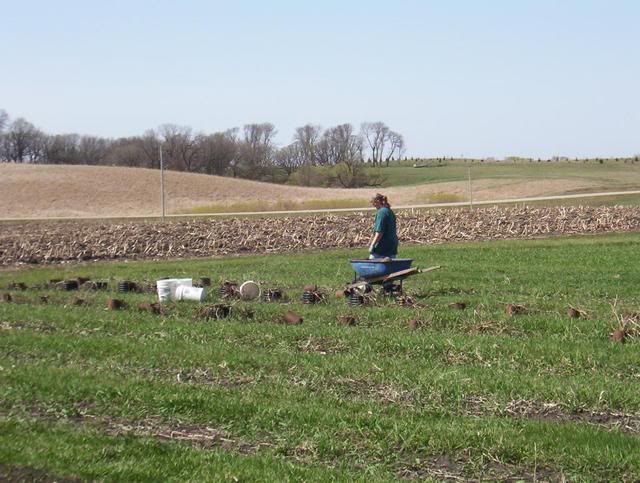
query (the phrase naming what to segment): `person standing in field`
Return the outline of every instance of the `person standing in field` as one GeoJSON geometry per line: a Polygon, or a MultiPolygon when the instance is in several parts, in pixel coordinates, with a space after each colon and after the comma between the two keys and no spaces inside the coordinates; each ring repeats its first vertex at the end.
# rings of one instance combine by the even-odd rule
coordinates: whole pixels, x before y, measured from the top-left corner
{"type": "Polygon", "coordinates": [[[370,259],[387,258],[394,258],[397,256],[398,242],[396,227],[396,217],[387,199],[387,197],[381,194],[377,194],[372,198],[371,203],[376,209],[376,215],[373,230],[374,233],[369,246],[370,259]]]}

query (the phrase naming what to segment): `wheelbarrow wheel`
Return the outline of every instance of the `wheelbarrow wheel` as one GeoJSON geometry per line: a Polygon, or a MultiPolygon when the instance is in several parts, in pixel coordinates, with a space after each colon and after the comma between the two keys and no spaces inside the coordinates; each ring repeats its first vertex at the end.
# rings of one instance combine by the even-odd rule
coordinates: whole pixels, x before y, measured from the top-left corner
{"type": "Polygon", "coordinates": [[[361,281],[363,282],[358,283],[356,287],[355,287],[357,291],[361,294],[367,294],[373,291],[373,286],[369,283],[365,281],[361,281]]]}
{"type": "Polygon", "coordinates": [[[393,281],[387,281],[382,284],[381,291],[382,295],[389,296],[396,296],[402,294],[402,283],[396,283],[393,281]]]}

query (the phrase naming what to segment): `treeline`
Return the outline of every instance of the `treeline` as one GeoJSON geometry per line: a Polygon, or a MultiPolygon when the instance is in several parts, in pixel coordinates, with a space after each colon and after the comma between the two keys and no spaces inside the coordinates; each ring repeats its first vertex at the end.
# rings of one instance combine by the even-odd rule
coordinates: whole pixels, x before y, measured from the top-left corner
{"type": "Polygon", "coordinates": [[[112,139],[76,134],[47,134],[23,118],[11,120],[5,111],[0,110],[0,161],[19,163],[122,166],[158,169],[160,165],[160,147],[162,146],[163,164],[166,169],[235,177],[282,183],[287,182],[310,186],[331,186],[354,187],[378,184],[379,180],[365,166],[381,166],[401,157],[405,149],[403,137],[381,122],[362,123],[358,131],[349,123],[324,129],[317,125],[308,124],[296,129],[290,144],[279,148],[275,143],[276,129],[272,123],[256,123],[211,134],[195,133],[189,127],[165,124],[140,136],[112,139]]]}

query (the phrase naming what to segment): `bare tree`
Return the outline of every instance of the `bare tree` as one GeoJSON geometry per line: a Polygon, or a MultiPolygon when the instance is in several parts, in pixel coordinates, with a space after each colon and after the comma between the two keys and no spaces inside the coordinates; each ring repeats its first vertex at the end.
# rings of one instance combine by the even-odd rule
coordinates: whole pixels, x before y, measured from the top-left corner
{"type": "Polygon", "coordinates": [[[275,144],[276,127],[270,123],[245,124],[241,132],[236,128],[224,132],[194,135],[190,127],[167,124],[138,136],[112,140],[93,136],[80,136],[76,134],[46,135],[24,119],[19,118],[10,123],[6,111],[0,109],[0,160],[19,162],[66,164],[112,164],[155,168],[159,166],[159,146],[163,146],[167,168],[221,175],[227,174],[255,179],[267,179],[273,181],[283,181],[283,176],[291,176],[295,170],[297,181],[308,185],[322,177],[325,183],[338,180],[343,186],[362,185],[371,181],[371,173],[365,172],[363,154],[366,145],[371,152],[371,158],[375,165],[401,156],[404,150],[404,141],[401,135],[392,131],[382,122],[362,123],[360,134],[356,134],[352,125],[345,123],[323,131],[319,125],[307,124],[296,129],[292,143],[279,150],[275,144]],[[314,169],[326,165],[326,169],[314,169]]]}
{"type": "Polygon", "coordinates": [[[351,124],[347,123],[329,129],[323,134],[322,145],[323,156],[326,156],[330,164],[335,165],[336,175],[337,179],[341,186],[348,188],[362,186],[367,184],[367,177],[363,160],[363,140],[361,136],[354,133],[354,129],[351,124]]]}
{"type": "Polygon", "coordinates": [[[108,154],[111,143],[108,139],[92,136],[81,136],[78,147],[78,159],[80,164],[99,165],[103,164],[108,154]]]}
{"type": "Polygon", "coordinates": [[[322,166],[332,165],[337,157],[333,152],[334,150],[334,146],[327,137],[328,136],[323,135],[322,139],[317,143],[315,151],[315,156],[316,164],[322,166]]]}
{"type": "Polygon", "coordinates": [[[158,168],[160,167],[159,152],[159,148],[161,143],[159,135],[152,129],[146,131],[138,140],[140,149],[144,155],[145,162],[145,166],[152,169],[158,168]]]}
{"type": "Polygon", "coordinates": [[[91,136],[81,136],[77,134],[64,134],[62,135],[44,136],[44,150],[42,158],[42,162],[50,164],[93,165],[98,165],[102,164],[108,153],[110,143],[107,139],[91,136]]]}
{"type": "Polygon", "coordinates": [[[287,175],[291,175],[295,170],[304,165],[308,165],[302,147],[298,142],[294,142],[280,149],[276,152],[275,159],[276,165],[284,169],[287,175]]]}
{"type": "Polygon", "coordinates": [[[27,121],[23,118],[19,118],[9,125],[9,129],[2,137],[3,153],[7,160],[13,162],[37,162],[41,160],[43,156],[45,144],[45,135],[32,124],[27,121]]]}
{"type": "Polygon", "coordinates": [[[381,164],[385,147],[389,137],[390,129],[382,122],[366,122],[361,124],[361,133],[369,148],[371,154],[370,158],[373,164],[381,164]]]}
{"type": "Polygon", "coordinates": [[[324,134],[322,139],[328,143],[328,148],[327,152],[329,159],[329,164],[338,164],[344,162],[349,163],[358,162],[362,162],[363,144],[361,136],[355,134],[353,126],[349,123],[345,123],[329,129],[324,134]]]}
{"type": "Polygon", "coordinates": [[[390,159],[401,157],[404,151],[404,142],[403,138],[399,133],[392,131],[382,122],[375,122],[371,123],[362,123],[361,128],[362,136],[368,146],[371,160],[374,165],[381,165],[383,161],[389,166],[390,159]]]}
{"type": "Polygon", "coordinates": [[[268,167],[273,165],[273,159],[275,148],[274,139],[277,132],[274,125],[269,123],[254,124],[256,123],[243,126],[244,139],[240,147],[240,157],[239,161],[242,174],[246,177],[255,179],[263,176],[268,167]]]}
{"type": "Polygon", "coordinates": [[[80,136],[76,134],[65,134],[61,135],[46,136],[43,161],[49,164],[86,164],[79,157],[79,144],[80,136]]]}
{"type": "Polygon", "coordinates": [[[234,143],[235,147],[235,151],[233,159],[229,163],[228,171],[231,173],[233,178],[239,176],[241,151],[242,147],[242,143],[239,138],[239,128],[236,127],[229,129],[224,133],[225,137],[234,143]]]}
{"type": "Polygon", "coordinates": [[[197,157],[197,144],[190,128],[185,126],[179,126],[171,124],[163,124],[158,130],[163,142],[163,150],[166,152],[168,160],[168,166],[173,169],[179,170],[192,171],[197,157]]]}
{"type": "Polygon", "coordinates": [[[195,139],[198,145],[199,159],[198,163],[200,171],[212,175],[224,175],[227,170],[232,167],[237,159],[238,150],[237,137],[237,129],[233,129],[225,132],[220,132],[209,135],[200,135],[195,139]]]}
{"type": "Polygon", "coordinates": [[[403,155],[405,148],[403,136],[398,133],[393,131],[389,131],[388,136],[389,146],[385,160],[387,167],[389,166],[389,161],[395,157],[399,158],[403,155]]]}
{"type": "Polygon", "coordinates": [[[113,143],[106,160],[109,164],[118,166],[137,167],[141,166],[141,160],[144,159],[144,154],[138,142],[136,142],[136,138],[120,138],[113,143]]]}
{"type": "Polygon", "coordinates": [[[6,126],[8,125],[9,119],[8,113],[3,109],[0,109],[0,134],[1,136],[6,126]]]}
{"type": "Polygon", "coordinates": [[[298,144],[298,148],[303,159],[303,163],[307,165],[315,165],[317,162],[317,154],[318,144],[322,130],[322,128],[317,125],[308,124],[297,128],[293,138],[293,141],[298,144]]]}

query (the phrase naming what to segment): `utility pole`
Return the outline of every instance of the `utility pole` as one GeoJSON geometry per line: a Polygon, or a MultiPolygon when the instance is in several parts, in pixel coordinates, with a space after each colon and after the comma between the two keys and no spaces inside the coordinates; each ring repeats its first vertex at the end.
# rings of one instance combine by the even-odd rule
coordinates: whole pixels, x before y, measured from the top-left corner
{"type": "Polygon", "coordinates": [[[473,195],[472,190],[471,171],[471,167],[468,167],[468,186],[469,196],[470,210],[474,209],[473,208],[473,195]]]}
{"type": "Polygon", "coordinates": [[[164,171],[163,162],[162,143],[159,147],[160,167],[160,174],[161,172],[160,181],[161,196],[162,216],[162,221],[165,222],[165,205],[164,182],[164,171]]]}

